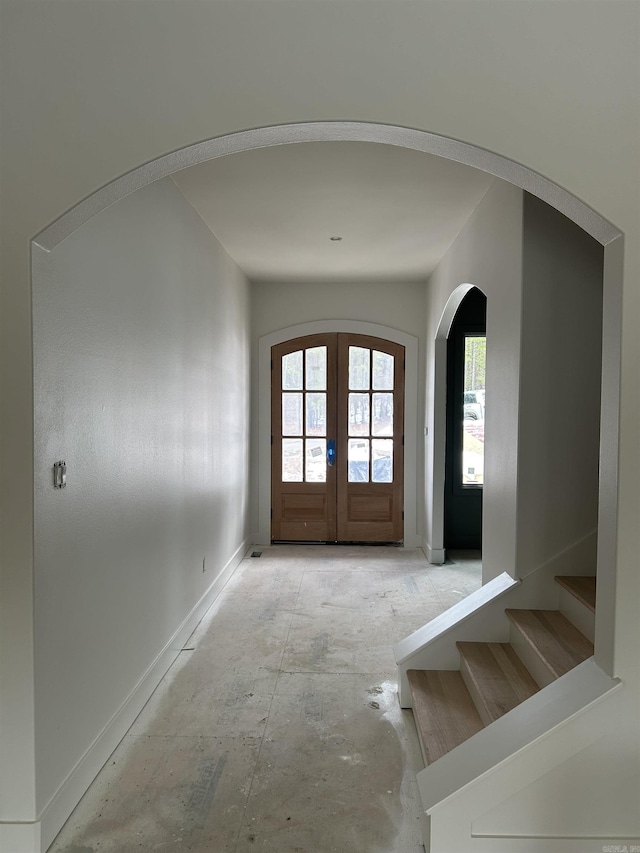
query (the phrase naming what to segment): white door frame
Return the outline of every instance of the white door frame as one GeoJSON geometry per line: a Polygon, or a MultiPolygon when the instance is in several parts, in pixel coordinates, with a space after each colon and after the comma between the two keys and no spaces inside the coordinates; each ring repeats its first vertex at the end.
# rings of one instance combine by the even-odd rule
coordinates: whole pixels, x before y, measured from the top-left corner
{"type": "Polygon", "coordinates": [[[420,542],[417,530],[418,484],[417,480],[418,380],[418,338],[396,329],[373,323],[349,320],[322,320],[291,326],[266,335],[259,339],[258,360],[258,514],[255,541],[264,545],[270,544],[271,537],[271,348],[288,340],[313,334],[346,332],[373,336],[398,343],[405,347],[405,395],[404,498],[404,547],[417,547],[420,542]]]}

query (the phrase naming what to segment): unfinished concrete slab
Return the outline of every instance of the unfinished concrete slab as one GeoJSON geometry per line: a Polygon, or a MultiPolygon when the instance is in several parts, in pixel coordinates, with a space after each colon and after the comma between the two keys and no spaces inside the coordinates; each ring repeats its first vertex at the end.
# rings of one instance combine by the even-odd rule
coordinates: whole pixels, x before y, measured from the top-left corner
{"type": "Polygon", "coordinates": [[[125,853],[140,850],[203,853],[308,853],[419,853],[422,849],[416,772],[422,765],[412,714],[399,709],[392,645],[444,609],[449,601],[480,585],[480,564],[469,566],[463,560],[443,567],[430,566],[418,549],[343,546],[274,546],[263,549],[260,559],[247,556],[50,848],[50,853],[125,853]]]}

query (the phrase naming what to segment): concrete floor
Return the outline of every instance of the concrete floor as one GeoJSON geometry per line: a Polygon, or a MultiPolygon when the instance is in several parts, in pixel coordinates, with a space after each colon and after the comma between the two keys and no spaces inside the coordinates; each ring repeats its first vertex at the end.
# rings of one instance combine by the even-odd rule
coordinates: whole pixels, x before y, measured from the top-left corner
{"type": "Polygon", "coordinates": [[[245,559],[196,631],[179,657],[55,840],[49,853],[128,853],[132,851],[194,851],[198,853],[331,853],[415,853],[422,852],[416,774],[422,764],[411,712],[399,709],[392,645],[480,585],[480,556],[471,552],[452,553],[444,567],[429,566],[421,551],[398,548],[330,546],[276,546],[262,549],[262,557],[245,559]]]}

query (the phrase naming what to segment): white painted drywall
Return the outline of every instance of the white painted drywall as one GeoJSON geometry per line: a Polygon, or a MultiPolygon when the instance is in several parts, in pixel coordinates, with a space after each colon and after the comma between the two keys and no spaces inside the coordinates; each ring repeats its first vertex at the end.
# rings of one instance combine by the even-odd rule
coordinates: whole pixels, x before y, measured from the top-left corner
{"type": "Polygon", "coordinates": [[[404,331],[420,339],[424,338],[424,282],[368,281],[325,282],[321,280],[313,283],[252,282],[251,309],[253,339],[289,326],[321,319],[335,319],[356,320],[384,325],[404,331]]]}
{"type": "Polygon", "coordinates": [[[591,552],[588,559],[580,548],[580,568],[584,574],[595,574],[596,540],[592,535],[598,524],[598,480],[602,357],[603,249],[590,236],[543,202],[524,193],[524,219],[521,365],[518,452],[519,480],[517,518],[517,573],[522,577],[564,554],[570,568],[572,547],[591,537],[591,552]]]}
{"type": "Polygon", "coordinates": [[[426,445],[427,473],[427,549],[437,552],[442,546],[444,459],[444,419],[442,415],[446,353],[444,342],[451,317],[447,306],[471,283],[487,294],[487,397],[483,523],[483,577],[485,581],[503,571],[522,577],[553,560],[565,559],[571,571],[571,551],[575,545],[584,564],[584,539],[589,539],[591,554],[581,570],[594,573],[596,560],[594,531],[597,525],[602,321],[602,247],[562,215],[539,200],[500,182],[495,182],[428,282],[428,393],[427,418],[430,425],[426,445]]]}
{"type": "Polygon", "coordinates": [[[40,260],[48,277],[37,276],[34,298],[36,427],[35,440],[35,570],[36,756],[38,812],[45,808],[68,774],[119,709],[246,538],[248,527],[249,331],[248,282],[170,180],[146,188],[105,211],[40,260]],[[68,481],[64,491],[52,488],[52,463],[60,458],[68,464],[68,481]]]}
{"type": "Polygon", "coordinates": [[[423,517],[422,497],[424,487],[421,445],[415,438],[423,431],[424,391],[424,336],[425,284],[421,282],[352,281],[311,283],[253,282],[251,304],[252,328],[252,412],[256,415],[252,419],[252,450],[251,501],[252,530],[257,541],[265,541],[264,529],[270,500],[269,488],[262,488],[269,475],[270,467],[264,457],[268,450],[260,436],[260,429],[269,416],[270,396],[264,394],[264,373],[261,369],[260,359],[270,357],[265,351],[261,356],[259,341],[270,334],[302,324],[328,321],[322,326],[323,330],[363,332],[357,324],[373,324],[382,328],[365,333],[385,337],[384,327],[412,336],[417,344],[417,364],[414,370],[412,350],[406,374],[405,401],[406,430],[405,453],[405,543],[414,548],[420,541],[417,523],[423,517]]]}
{"type": "Polygon", "coordinates": [[[518,490],[518,449],[517,445],[521,298],[522,240],[522,191],[501,181],[495,181],[430,278],[427,291],[427,384],[426,417],[428,433],[425,438],[426,486],[425,550],[438,552],[443,548],[444,424],[446,353],[441,322],[450,299],[458,288],[472,284],[487,295],[487,337],[485,451],[485,480],[483,500],[483,583],[505,572],[514,575],[516,548],[516,502],[518,490]],[[436,364],[436,340],[438,336],[440,344],[436,364]],[[436,388],[436,369],[439,369],[439,382],[436,388]]]}
{"type": "MultiPolygon", "coordinates": [[[[640,472],[639,422],[640,192],[638,187],[640,22],[637,2],[556,2],[485,0],[423,0],[419,4],[378,0],[374,14],[365,14],[361,0],[221,3],[70,3],[59,0],[3,0],[0,9],[2,104],[2,202],[0,206],[2,439],[0,468],[5,474],[2,502],[2,549],[0,611],[0,804],[2,821],[35,819],[33,623],[33,476],[30,258],[29,241],[59,215],[108,182],[143,163],[187,145],[247,128],[290,122],[346,118],[416,128],[468,142],[534,169],[586,202],[625,233],[625,251],[614,272],[623,271],[621,453],[615,571],[615,671],[636,694],[640,685],[638,602],[640,598],[638,500],[640,472]]],[[[638,714],[619,724],[631,751],[637,755],[638,714]]]]}

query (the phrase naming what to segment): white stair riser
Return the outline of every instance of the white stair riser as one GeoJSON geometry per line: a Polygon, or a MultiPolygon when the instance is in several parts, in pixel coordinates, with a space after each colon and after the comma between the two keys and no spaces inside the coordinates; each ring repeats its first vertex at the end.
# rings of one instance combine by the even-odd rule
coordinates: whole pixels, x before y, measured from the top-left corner
{"type": "Polygon", "coordinates": [[[512,624],[510,628],[510,642],[516,653],[529,671],[536,682],[541,687],[546,686],[556,680],[555,676],[546,665],[524,637],[520,630],[512,624]]]}
{"type": "Polygon", "coordinates": [[[472,698],[483,724],[486,726],[493,722],[479,694],[475,684],[471,676],[465,659],[461,655],[460,667],[460,671],[465,684],[472,698]]]}

